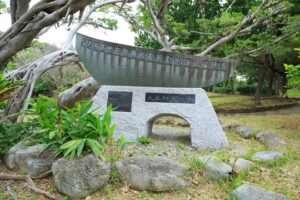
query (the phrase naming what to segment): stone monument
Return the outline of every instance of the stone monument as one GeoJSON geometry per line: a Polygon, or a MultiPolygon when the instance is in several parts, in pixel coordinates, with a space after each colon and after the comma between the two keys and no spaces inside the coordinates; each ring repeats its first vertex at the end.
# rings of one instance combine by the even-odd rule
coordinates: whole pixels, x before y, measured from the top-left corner
{"type": "Polygon", "coordinates": [[[153,121],[157,118],[164,115],[171,115],[178,116],[186,120],[189,124],[191,128],[191,140],[192,146],[203,149],[218,149],[226,146],[228,143],[227,139],[218,120],[215,112],[205,92],[201,87],[208,87],[228,79],[233,74],[235,63],[233,60],[205,57],[199,57],[159,51],[123,45],[95,39],[81,34],[77,34],[76,47],[82,61],[91,75],[102,85],[93,100],[95,107],[99,108],[100,113],[106,110],[107,105],[111,104],[115,110],[112,112],[113,122],[117,124],[116,137],[120,134],[124,134],[128,140],[135,140],[141,136],[146,136],[150,134],[153,121]]]}

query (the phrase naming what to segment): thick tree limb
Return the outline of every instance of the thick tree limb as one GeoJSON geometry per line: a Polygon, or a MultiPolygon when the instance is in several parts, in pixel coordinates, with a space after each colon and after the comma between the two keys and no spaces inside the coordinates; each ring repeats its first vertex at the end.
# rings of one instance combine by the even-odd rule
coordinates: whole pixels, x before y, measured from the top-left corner
{"type": "Polygon", "coordinates": [[[81,100],[86,99],[93,97],[96,93],[100,86],[100,85],[94,78],[90,77],[76,84],[72,87],[59,94],[58,101],[60,106],[63,107],[72,107],[76,102],[81,100]]]}
{"type": "MultiPolygon", "coordinates": [[[[162,17],[158,18],[158,17],[155,13],[151,4],[151,1],[149,0],[144,0],[146,1],[142,1],[146,7],[147,7],[154,26],[154,30],[153,30],[155,34],[157,39],[163,47],[163,49],[161,50],[167,51],[171,51],[173,44],[172,40],[171,42],[168,35],[166,32],[163,26],[163,21],[162,17]]],[[[168,7],[169,1],[162,1],[161,7],[168,7]]],[[[163,8],[165,13],[165,9],[167,8],[163,8]]],[[[163,14],[162,12],[161,14],[163,14]]]]}
{"type": "Polygon", "coordinates": [[[32,179],[29,175],[17,175],[7,174],[1,173],[0,176],[0,181],[10,180],[19,181],[24,181],[28,184],[25,185],[34,192],[38,194],[42,195],[49,199],[54,200],[58,200],[58,198],[57,198],[53,195],[48,192],[41,189],[36,186],[32,179]]]}
{"type": "Polygon", "coordinates": [[[10,29],[0,36],[0,69],[3,69],[6,62],[19,51],[27,47],[31,42],[38,34],[41,30],[56,23],[66,16],[66,13],[73,14],[81,10],[94,1],[95,0],[42,0],[35,5],[24,14],[12,25],[10,29]]]}

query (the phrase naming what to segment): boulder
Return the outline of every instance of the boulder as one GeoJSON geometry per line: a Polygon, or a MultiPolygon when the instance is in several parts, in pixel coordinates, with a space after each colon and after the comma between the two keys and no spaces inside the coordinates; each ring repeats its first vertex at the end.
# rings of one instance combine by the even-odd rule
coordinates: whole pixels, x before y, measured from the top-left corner
{"type": "Polygon", "coordinates": [[[233,195],[234,199],[241,200],[289,200],[284,195],[266,190],[255,185],[247,183],[246,183],[236,188],[232,193],[232,197],[233,195]]]}
{"type": "Polygon", "coordinates": [[[246,139],[248,139],[254,136],[254,133],[252,129],[246,126],[240,125],[235,127],[234,126],[234,131],[242,137],[246,139]]]}
{"type": "Polygon", "coordinates": [[[183,179],[186,171],[185,167],[178,164],[174,161],[164,157],[154,157],[138,156],[136,157],[128,158],[128,159],[117,162],[116,165],[117,170],[121,176],[122,179],[133,188],[139,190],[144,190],[160,192],[163,191],[171,191],[180,189],[187,186],[187,182],[183,179]]]}
{"type": "Polygon", "coordinates": [[[107,184],[110,177],[110,165],[93,155],[87,155],[87,156],[73,160],[69,160],[62,158],[53,163],[52,167],[52,171],[54,178],[54,182],[56,187],[58,191],[73,198],[82,198],[87,196],[95,192],[100,189],[107,184]]]}
{"type": "Polygon", "coordinates": [[[223,162],[218,160],[215,158],[211,156],[205,156],[200,158],[204,165],[204,175],[209,178],[213,180],[218,180],[230,177],[232,174],[232,167],[229,165],[223,162]]]}
{"type": "Polygon", "coordinates": [[[248,160],[242,159],[244,158],[240,158],[236,160],[233,166],[233,171],[238,174],[242,172],[246,172],[250,170],[253,167],[254,163],[248,160]]]}
{"type": "Polygon", "coordinates": [[[18,169],[22,171],[24,173],[28,174],[33,177],[38,177],[43,175],[50,171],[52,163],[55,161],[55,153],[47,149],[46,145],[38,144],[39,145],[30,146],[26,146],[22,143],[18,143],[8,151],[6,155],[4,157],[4,162],[9,169],[18,169]]]}
{"type": "Polygon", "coordinates": [[[252,157],[252,160],[259,161],[273,161],[279,159],[283,157],[283,154],[279,152],[275,151],[261,151],[263,152],[259,152],[255,153],[252,157]]]}
{"type": "Polygon", "coordinates": [[[268,148],[275,149],[282,146],[286,144],[286,142],[281,138],[275,134],[267,132],[261,132],[257,134],[256,135],[256,139],[268,147],[268,148]]]}

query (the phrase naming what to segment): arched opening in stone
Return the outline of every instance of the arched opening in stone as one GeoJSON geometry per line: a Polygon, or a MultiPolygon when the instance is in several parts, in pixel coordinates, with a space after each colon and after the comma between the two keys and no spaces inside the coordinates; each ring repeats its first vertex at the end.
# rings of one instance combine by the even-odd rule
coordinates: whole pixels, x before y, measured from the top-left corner
{"type": "Polygon", "coordinates": [[[149,136],[156,139],[165,140],[171,140],[185,143],[186,144],[191,144],[191,126],[189,122],[181,116],[172,114],[161,114],[151,118],[148,122],[148,132],[149,136]]]}

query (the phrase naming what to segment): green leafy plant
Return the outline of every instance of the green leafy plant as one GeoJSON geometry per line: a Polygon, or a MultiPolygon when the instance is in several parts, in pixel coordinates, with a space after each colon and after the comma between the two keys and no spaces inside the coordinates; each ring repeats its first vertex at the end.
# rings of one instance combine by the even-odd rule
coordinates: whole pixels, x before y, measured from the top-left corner
{"type": "Polygon", "coordinates": [[[300,89],[300,65],[291,65],[285,64],[284,67],[285,65],[285,70],[287,75],[288,81],[288,88],[296,88],[300,89]]]}
{"type": "Polygon", "coordinates": [[[56,150],[57,154],[65,157],[72,158],[81,156],[82,154],[91,152],[100,157],[102,157],[106,147],[112,139],[113,134],[116,126],[112,124],[111,116],[112,108],[110,105],[104,114],[100,116],[93,112],[91,109],[92,104],[89,102],[79,102],[75,107],[64,110],[60,109],[55,100],[44,96],[38,98],[32,106],[31,113],[33,116],[31,119],[32,122],[36,122],[37,130],[35,135],[32,139],[39,143],[47,144],[51,148],[56,150]]]}
{"type": "Polygon", "coordinates": [[[43,80],[43,78],[38,80],[37,81],[34,87],[33,94],[35,96],[42,95],[51,96],[53,94],[53,90],[57,89],[56,88],[56,86],[54,82],[48,78],[49,79],[44,78],[43,80]]]}
{"type": "Polygon", "coordinates": [[[8,99],[15,90],[16,89],[21,85],[22,85],[22,81],[18,81],[10,80],[5,79],[4,75],[0,71],[0,102],[5,100],[8,99]]]}
{"type": "Polygon", "coordinates": [[[27,123],[14,123],[2,122],[4,123],[0,123],[0,156],[5,154],[10,148],[19,142],[23,139],[27,137],[32,133],[32,129],[31,124],[27,123]]]}
{"type": "Polygon", "coordinates": [[[141,144],[145,145],[149,145],[151,143],[151,139],[149,137],[145,136],[142,136],[138,137],[137,141],[141,144]]]}

